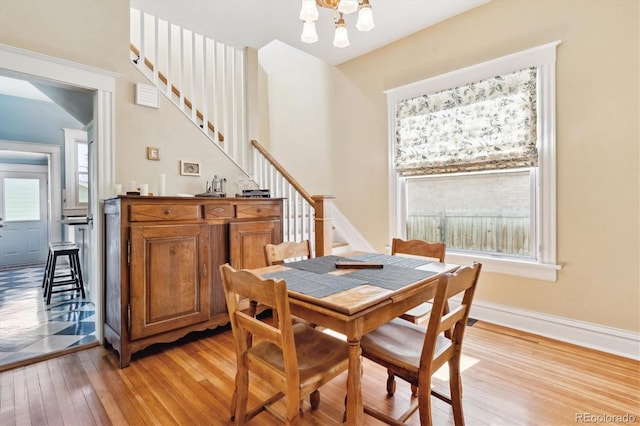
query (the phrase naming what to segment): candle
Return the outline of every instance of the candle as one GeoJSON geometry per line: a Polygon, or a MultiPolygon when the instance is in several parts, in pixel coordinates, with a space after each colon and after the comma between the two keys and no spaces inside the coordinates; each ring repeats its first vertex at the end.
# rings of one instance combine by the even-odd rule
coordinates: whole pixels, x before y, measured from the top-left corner
{"type": "Polygon", "coordinates": [[[158,174],[159,183],[158,184],[158,195],[162,196],[166,195],[166,178],[165,174],[158,174]]]}

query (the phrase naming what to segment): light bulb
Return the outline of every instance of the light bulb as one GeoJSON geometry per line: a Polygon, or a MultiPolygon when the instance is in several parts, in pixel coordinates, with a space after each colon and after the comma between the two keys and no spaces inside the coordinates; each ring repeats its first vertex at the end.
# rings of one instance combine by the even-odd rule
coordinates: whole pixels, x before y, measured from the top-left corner
{"type": "Polygon", "coordinates": [[[302,5],[300,13],[299,18],[304,21],[315,21],[318,19],[319,13],[316,5],[315,0],[302,0],[302,5]]]}
{"type": "Polygon", "coordinates": [[[335,35],[333,43],[334,47],[342,48],[346,47],[350,45],[348,38],[348,34],[346,26],[342,17],[336,25],[335,31],[335,35]]]}
{"type": "Polygon", "coordinates": [[[354,12],[358,10],[358,0],[340,0],[340,1],[338,5],[338,11],[344,14],[349,14],[354,12]]]}
{"type": "Polygon", "coordinates": [[[369,31],[375,27],[371,6],[369,5],[368,0],[364,0],[362,6],[361,4],[357,19],[356,28],[360,31],[369,31]]]}
{"type": "Polygon", "coordinates": [[[308,43],[314,43],[318,41],[318,36],[316,30],[315,22],[309,21],[305,21],[303,25],[303,30],[301,36],[301,41],[308,43]]]}

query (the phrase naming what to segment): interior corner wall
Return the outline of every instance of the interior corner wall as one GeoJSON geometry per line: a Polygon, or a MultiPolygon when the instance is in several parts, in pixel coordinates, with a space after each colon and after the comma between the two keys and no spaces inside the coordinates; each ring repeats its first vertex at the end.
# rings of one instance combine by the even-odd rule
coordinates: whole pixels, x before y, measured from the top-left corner
{"type": "Polygon", "coordinates": [[[334,84],[336,69],[322,61],[306,55],[301,55],[293,61],[268,74],[269,151],[301,185],[312,195],[320,194],[329,195],[333,190],[332,157],[331,153],[335,146],[332,142],[340,128],[333,120],[334,84]]]}
{"type": "Polygon", "coordinates": [[[233,183],[240,172],[237,166],[167,99],[161,95],[160,108],[156,109],[134,105],[134,83],[150,83],[129,60],[129,0],[91,1],[55,0],[2,0],[0,11],[0,43],[114,72],[122,75],[117,79],[114,99],[115,117],[115,180],[126,188],[129,182],[148,183],[151,192],[158,192],[158,174],[165,173],[167,194],[204,192],[207,181],[216,173],[233,183]],[[181,176],[179,170],[179,160],[201,161],[201,177],[181,176]],[[160,161],[146,160],[146,146],[158,147],[160,151],[160,161]]]}

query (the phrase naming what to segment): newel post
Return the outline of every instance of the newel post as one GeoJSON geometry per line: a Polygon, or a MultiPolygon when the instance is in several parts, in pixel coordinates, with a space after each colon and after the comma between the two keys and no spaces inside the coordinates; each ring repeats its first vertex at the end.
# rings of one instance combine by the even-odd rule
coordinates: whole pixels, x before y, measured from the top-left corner
{"type": "Polygon", "coordinates": [[[332,250],[333,238],[332,239],[333,230],[332,215],[331,217],[333,202],[336,196],[326,195],[315,195],[311,197],[314,201],[315,217],[315,256],[318,257],[331,254],[332,250]]]}

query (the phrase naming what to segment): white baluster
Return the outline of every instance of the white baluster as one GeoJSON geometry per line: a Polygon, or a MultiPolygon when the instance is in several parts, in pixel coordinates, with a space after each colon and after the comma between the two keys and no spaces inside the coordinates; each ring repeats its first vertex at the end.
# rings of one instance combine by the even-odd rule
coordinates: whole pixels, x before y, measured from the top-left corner
{"type": "Polygon", "coordinates": [[[172,52],[173,48],[173,42],[172,38],[173,30],[173,25],[168,22],[167,23],[167,75],[166,73],[167,83],[166,88],[165,88],[167,96],[172,100],[173,98],[172,92],[173,60],[173,56],[172,52]]]}
{"type": "Polygon", "coordinates": [[[153,21],[153,27],[154,37],[152,41],[153,43],[153,57],[151,61],[154,65],[153,70],[153,78],[152,80],[156,87],[158,86],[159,59],[159,45],[158,41],[159,37],[158,30],[158,19],[154,17],[152,23],[153,21]]]}
{"type": "Polygon", "coordinates": [[[202,40],[202,49],[200,50],[201,60],[201,102],[202,124],[202,128],[205,134],[209,135],[208,122],[208,110],[207,87],[207,80],[208,82],[207,73],[208,54],[207,47],[207,40],[203,35],[202,40]]]}
{"type": "Polygon", "coordinates": [[[197,108],[197,103],[195,98],[196,88],[195,90],[196,82],[196,33],[193,31],[191,31],[191,43],[190,72],[190,98],[192,107],[191,108],[191,118],[193,122],[197,124],[197,118],[196,114],[197,108]]]}
{"type": "Polygon", "coordinates": [[[214,139],[219,144],[220,141],[218,136],[219,132],[219,119],[218,100],[219,98],[217,81],[218,77],[218,62],[217,57],[218,51],[217,47],[218,43],[216,41],[212,41],[212,47],[213,51],[211,61],[212,59],[212,85],[213,107],[213,125],[215,130],[214,139]]]}

